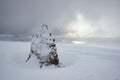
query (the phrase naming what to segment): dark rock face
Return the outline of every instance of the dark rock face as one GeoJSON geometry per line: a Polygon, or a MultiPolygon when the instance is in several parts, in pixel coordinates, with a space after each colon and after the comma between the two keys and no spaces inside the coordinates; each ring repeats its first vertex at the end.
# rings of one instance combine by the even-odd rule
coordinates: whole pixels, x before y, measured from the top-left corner
{"type": "Polygon", "coordinates": [[[43,64],[44,65],[53,65],[51,64],[58,65],[59,64],[58,53],[57,55],[57,50],[55,42],[55,38],[53,38],[52,33],[48,30],[48,26],[44,24],[44,26],[43,24],[40,28],[40,31],[34,34],[33,33],[31,45],[30,52],[28,59],[25,61],[28,61],[33,53],[37,58],[39,60],[40,66],[41,68],[43,64]]]}

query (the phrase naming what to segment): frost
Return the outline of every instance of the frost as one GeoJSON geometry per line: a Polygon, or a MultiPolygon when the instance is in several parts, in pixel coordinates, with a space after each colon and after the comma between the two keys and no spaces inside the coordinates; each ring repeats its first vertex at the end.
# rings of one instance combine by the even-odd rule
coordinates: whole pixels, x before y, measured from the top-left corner
{"type": "Polygon", "coordinates": [[[37,58],[39,60],[40,66],[41,68],[43,64],[48,65],[54,64],[57,65],[59,64],[58,53],[57,55],[57,50],[55,42],[55,38],[53,38],[52,33],[48,30],[48,26],[44,24],[40,27],[40,31],[34,34],[33,33],[31,45],[30,52],[29,56],[27,60],[28,61],[31,56],[31,54],[34,54],[37,58]]]}

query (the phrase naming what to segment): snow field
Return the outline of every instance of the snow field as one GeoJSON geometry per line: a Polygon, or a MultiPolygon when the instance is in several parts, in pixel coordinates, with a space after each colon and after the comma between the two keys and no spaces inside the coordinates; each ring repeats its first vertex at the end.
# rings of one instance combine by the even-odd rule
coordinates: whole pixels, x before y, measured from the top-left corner
{"type": "Polygon", "coordinates": [[[28,62],[25,62],[26,58],[27,58],[29,53],[30,43],[28,42],[14,42],[0,41],[0,80],[120,80],[120,50],[118,49],[101,47],[88,45],[82,45],[70,44],[66,44],[58,43],[57,45],[57,49],[60,61],[65,67],[60,68],[53,65],[48,67],[39,68],[39,65],[37,60],[34,54],[28,62]]]}

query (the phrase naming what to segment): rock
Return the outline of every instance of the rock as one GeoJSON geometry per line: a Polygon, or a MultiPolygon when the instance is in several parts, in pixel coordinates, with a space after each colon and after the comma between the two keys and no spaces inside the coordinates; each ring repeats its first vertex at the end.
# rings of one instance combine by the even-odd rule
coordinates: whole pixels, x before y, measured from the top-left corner
{"type": "Polygon", "coordinates": [[[57,50],[55,42],[55,38],[53,38],[52,33],[48,30],[48,26],[44,24],[44,26],[43,24],[40,28],[40,31],[34,34],[33,33],[31,45],[30,52],[28,59],[25,61],[28,61],[32,53],[33,54],[37,57],[38,61],[39,59],[40,66],[41,68],[43,64],[46,65],[53,65],[51,64],[58,65],[59,64],[58,53],[57,55],[57,50]]]}

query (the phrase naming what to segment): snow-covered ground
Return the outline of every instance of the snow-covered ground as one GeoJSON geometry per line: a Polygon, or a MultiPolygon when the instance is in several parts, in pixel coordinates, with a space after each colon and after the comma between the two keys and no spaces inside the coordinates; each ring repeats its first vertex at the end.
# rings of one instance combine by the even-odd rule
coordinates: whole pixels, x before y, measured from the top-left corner
{"type": "Polygon", "coordinates": [[[46,67],[40,68],[37,60],[34,54],[28,62],[25,62],[26,58],[27,58],[29,53],[30,43],[28,42],[14,42],[0,41],[0,80],[120,80],[120,49],[114,48],[110,48],[102,47],[87,45],[68,44],[58,43],[57,46],[58,53],[60,61],[62,62],[65,67],[64,68],[60,68],[53,66],[46,67]]]}

